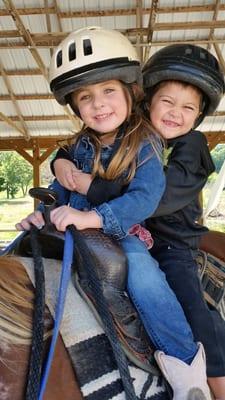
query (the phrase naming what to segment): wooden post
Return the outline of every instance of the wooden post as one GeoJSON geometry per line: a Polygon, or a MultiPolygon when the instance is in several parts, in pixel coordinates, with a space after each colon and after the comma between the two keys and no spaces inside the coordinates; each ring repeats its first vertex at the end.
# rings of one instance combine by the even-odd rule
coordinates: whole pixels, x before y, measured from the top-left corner
{"type": "MultiPolygon", "coordinates": [[[[33,148],[33,186],[35,187],[39,187],[40,185],[40,149],[37,142],[35,140],[33,148]]],[[[39,203],[40,202],[36,199],[34,199],[34,209],[36,209],[36,208],[39,203]]]]}

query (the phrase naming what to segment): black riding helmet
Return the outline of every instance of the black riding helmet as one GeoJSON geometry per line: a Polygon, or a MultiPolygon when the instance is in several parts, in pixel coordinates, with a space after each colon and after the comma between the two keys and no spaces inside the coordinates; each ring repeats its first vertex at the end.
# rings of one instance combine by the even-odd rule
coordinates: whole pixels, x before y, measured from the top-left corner
{"type": "Polygon", "coordinates": [[[202,91],[204,99],[202,112],[196,122],[195,127],[201,123],[205,116],[212,114],[216,109],[225,91],[224,76],[216,58],[204,48],[198,46],[187,44],[180,44],[176,45],[170,45],[165,47],[154,54],[143,67],[143,71],[144,89],[147,95],[150,94],[155,85],[163,81],[170,80],[176,80],[186,82],[197,87],[202,91]]]}

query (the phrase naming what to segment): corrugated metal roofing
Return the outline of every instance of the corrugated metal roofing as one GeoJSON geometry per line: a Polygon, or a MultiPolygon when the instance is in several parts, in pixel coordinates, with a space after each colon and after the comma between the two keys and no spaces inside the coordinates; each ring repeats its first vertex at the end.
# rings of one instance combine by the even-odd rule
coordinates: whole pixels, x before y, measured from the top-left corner
{"type": "MultiPolygon", "coordinates": [[[[13,97],[16,102],[22,118],[30,136],[68,135],[74,128],[65,110],[52,98],[47,80],[41,73],[31,50],[35,50],[41,59],[44,67],[48,68],[50,62],[51,50],[70,31],[89,25],[99,25],[106,28],[117,29],[126,34],[132,42],[141,52],[149,48],[149,56],[162,47],[170,43],[190,41],[205,47],[210,45],[211,52],[222,60],[225,71],[225,0],[220,1],[200,0],[170,0],[134,1],[122,0],[80,0],[48,1],[48,7],[44,7],[45,1],[39,0],[0,0],[0,88],[0,138],[21,137],[22,133],[15,127],[21,127],[18,113],[13,102],[13,97]],[[23,38],[22,33],[31,35],[31,44],[23,38]],[[152,6],[152,23],[148,30],[152,6]],[[151,42],[147,45],[147,35],[151,42]],[[57,10],[53,5],[57,3],[57,10]],[[214,43],[218,44],[216,49],[214,43]],[[25,74],[24,70],[29,72],[25,74]]],[[[218,109],[220,116],[207,117],[201,128],[206,131],[216,132],[221,131],[225,134],[225,101],[223,100],[218,109]]]]}

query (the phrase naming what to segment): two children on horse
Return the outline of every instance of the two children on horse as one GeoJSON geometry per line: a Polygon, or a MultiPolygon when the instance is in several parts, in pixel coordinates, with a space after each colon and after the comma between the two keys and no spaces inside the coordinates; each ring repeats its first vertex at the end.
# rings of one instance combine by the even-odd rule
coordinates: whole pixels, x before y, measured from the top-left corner
{"type": "MultiPolygon", "coordinates": [[[[143,72],[147,102],[143,102],[141,86],[142,77],[139,60],[129,41],[116,31],[107,31],[100,28],[86,28],[73,33],[59,45],[53,57],[51,67],[51,88],[58,102],[63,105],[68,103],[85,124],[75,136],[74,141],[68,148],[67,161],[58,159],[54,164],[56,175],[63,185],[56,181],[50,188],[58,190],[62,205],[51,212],[51,220],[58,230],[64,231],[68,225],[73,224],[80,230],[87,228],[99,228],[119,241],[127,257],[128,267],[127,290],[157,351],[155,355],[156,361],[172,387],[175,399],[211,399],[207,384],[204,349],[202,343],[204,339],[204,332],[197,332],[193,321],[196,317],[195,308],[193,320],[187,311],[192,305],[192,289],[197,292],[196,298],[203,298],[194,263],[192,246],[183,240],[170,239],[165,228],[185,225],[186,217],[170,221],[169,214],[183,209],[191,200],[188,193],[185,205],[168,211],[168,207],[179,201],[176,195],[173,201],[173,185],[167,177],[176,154],[175,170],[178,177],[175,181],[177,187],[185,184],[189,163],[196,161],[195,169],[191,171],[191,175],[200,173],[201,181],[194,189],[193,202],[213,168],[203,134],[193,130],[207,114],[213,112],[217,106],[224,90],[224,81],[215,58],[203,49],[192,46],[177,46],[170,52],[169,47],[156,54],[145,66],[143,72]],[[182,286],[182,268],[178,269],[177,265],[184,264],[184,249],[185,261],[184,271],[187,276],[190,262],[194,281],[193,288],[190,283],[189,301],[181,294],[179,299],[185,311],[185,315],[166,279],[177,294],[182,286]],[[162,267],[149,253],[148,246],[151,241],[142,222],[152,216],[148,222],[148,227],[156,221],[157,229],[151,229],[157,243],[153,249],[156,258],[172,247],[173,251],[168,263],[162,259],[162,267]],[[161,161],[158,133],[167,140],[173,149],[166,170],[166,182],[161,161]],[[72,162],[62,175],[58,177],[59,162],[72,162]],[[157,236],[161,215],[168,215],[167,219],[157,236]],[[157,205],[166,212],[157,217],[157,205]],[[193,326],[194,338],[184,315],[193,326]],[[183,175],[179,175],[179,170],[184,171],[183,175]],[[115,191],[106,189],[113,186],[115,191]],[[71,193],[71,180],[74,187],[71,193]],[[170,284],[175,279],[176,285],[170,284]]],[[[208,331],[209,342],[204,343],[206,350],[213,345],[217,346],[217,365],[210,364],[211,355],[209,350],[210,376],[219,378],[212,378],[211,387],[217,397],[224,400],[225,366],[221,338],[216,335],[216,344],[208,331]],[[221,379],[221,391],[217,392],[212,379],[221,379]]],[[[41,227],[44,223],[41,212],[36,211],[18,224],[17,229],[29,229],[31,223],[41,227]]],[[[219,324],[218,319],[211,318],[213,331],[219,324]]],[[[186,190],[184,186],[181,198],[185,198],[186,190]]],[[[193,219],[193,213],[182,214],[193,219]]],[[[204,321],[211,316],[205,313],[204,321]]],[[[221,322],[221,333],[225,329],[221,322]]]]}

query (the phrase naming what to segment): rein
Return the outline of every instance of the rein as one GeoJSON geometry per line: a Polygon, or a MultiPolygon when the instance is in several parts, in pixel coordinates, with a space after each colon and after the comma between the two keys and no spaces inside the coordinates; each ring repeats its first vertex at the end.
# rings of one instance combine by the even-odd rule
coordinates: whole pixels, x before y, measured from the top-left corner
{"type": "Polygon", "coordinates": [[[66,294],[71,274],[71,269],[73,258],[73,251],[74,245],[73,238],[71,234],[70,230],[67,229],[65,236],[64,252],[63,256],[62,269],[59,290],[55,313],[53,333],[50,347],[46,363],[44,369],[40,387],[40,392],[37,400],[42,400],[44,395],[52,362],[59,332],[60,324],[62,319],[64,308],[66,294]]]}
{"type": "Polygon", "coordinates": [[[38,235],[39,231],[36,227],[32,227],[30,234],[30,240],[34,263],[34,267],[35,285],[36,287],[34,303],[33,322],[33,330],[31,351],[30,360],[29,370],[28,375],[28,380],[26,392],[26,400],[36,400],[38,397],[38,393],[40,385],[41,379],[41,374],[43,358],[44,336],[44,322],[45,300],[45,287],[44,268],[41,253],[41,249],[38,240],[38,235]]]}

